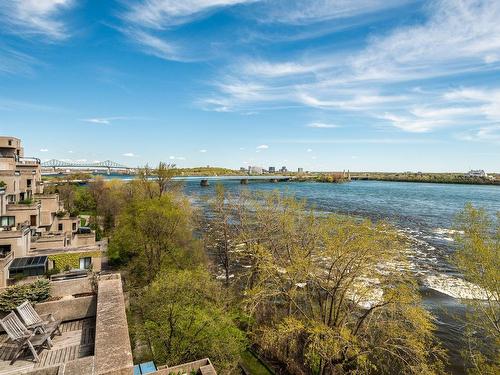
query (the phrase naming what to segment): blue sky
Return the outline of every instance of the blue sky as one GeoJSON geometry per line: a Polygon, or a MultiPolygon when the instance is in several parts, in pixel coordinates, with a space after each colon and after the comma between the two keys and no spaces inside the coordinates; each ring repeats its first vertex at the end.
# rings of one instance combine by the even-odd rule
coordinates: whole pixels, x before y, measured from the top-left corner
{"type": "Polygon", "coordinates": [[[0,133],[23,138],[26,153],[43,159],[112,160],[134,166],[166,160],[181,166],[213,165],[237,168],[246,165],[302,167],[308,170],[465,171],[474,167],[500,173],[500,2],[495,0],[474,1],[456,0],[428,1],[402,0],[106,0],[0,0],[0,133]]]}

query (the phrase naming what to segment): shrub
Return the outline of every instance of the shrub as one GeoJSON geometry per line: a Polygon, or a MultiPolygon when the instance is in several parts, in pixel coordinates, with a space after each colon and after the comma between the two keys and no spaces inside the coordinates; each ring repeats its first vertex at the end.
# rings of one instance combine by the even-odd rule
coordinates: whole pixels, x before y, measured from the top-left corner
{"type": "Polygon", "coordinates": [[[59,211],[57,211],[56,215],[58,218],[62,218],[65,217],[66,213],[65,211],[61,210],[59,211]]]}
{"type": "Polygon", "coordinates": [[[4,181],[0,181],[0,188],[5,188],[6,187],[6,183],[4,181]]]}
{"type": "Polygon", "coordinates": [[[10,312],[25,301],[27,300],[33,303],[38,303],[47,300],[50,296],[50,284],[48,280],[44,279],[41,279],[29,284],[15,285],[4,289],[0,294],[0,312],[10,312]]]}
{"type": "Polygon", "coordinates": [[[101,241],[103,237],[103,231],[102,229],[99,225],[95,223],[91,223],[89,226],[91,229],[95,231],[96,239],[96,241],[101,241]]]}

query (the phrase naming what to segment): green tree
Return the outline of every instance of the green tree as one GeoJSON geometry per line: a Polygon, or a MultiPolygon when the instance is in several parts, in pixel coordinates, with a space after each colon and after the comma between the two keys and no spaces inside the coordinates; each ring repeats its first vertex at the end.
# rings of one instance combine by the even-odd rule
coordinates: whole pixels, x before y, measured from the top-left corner
{"type": "Polygon", "coordinates": [[[405,271],[405,260],[400,254],[403,244],[393,229],[384,223],[375,224],[367,220],[362,221],[333,215],[319,215],[308,209],[303,202],[276,193],[260,198],[251,208],[256,218],[248,228],[248,233],[240,237],[247,239],[247,257],[241,260],[248,270],[244,294],[246,310],[254,317],[255,323],[251,329],[251,337],[269,355],[285,364],[289,372],[296,374],[310,373],[329,374],[356,373],[433,374],[441,371],[441,350],[434,340],[432,317],[422,308],[415,284],[405,271]]]}
{"type": "Polygon", "coordinates": [[[456,265],[466,280],[470,282],[471,294],[482,294],[481,299],[469,299],[463,301],[468,305],[469,309],[466,315],[466,334],[469,342],[468,349],[465,354],[470,359],[471,365],[470,372],[476,374],[498,374],[500,370],[500,211],[497,215],[496,220],[492,219],[484,209],[476,208],[468,203],[462,212],[457,215],[455,227],[457,231],[456,237],[458,248],[453,258],[456,265]],[[482,289],[478,292],[477,287],[482,289]]]}
{"type": "Polygon", "coordinates": [[[197,263],[201,260],[197,245],[192,236],[191,210],[188,201],[165,193],[161,198],[156,199],[138,200],[129,202],[118,218],[118,224],[111,238],[109,252],[110,261],[123,264],[130,263],[129,268],[134,280],[143,285],[151,282],[162,267],[167,264],[179,268],[192,262],[197,263]]]}
{"type": "Polygon", "coordinates": [[[180,270],[166,269],[159,273],[155,279],[136,302],[135,307],[142,319],[135,331],[143,341],[148,343],[153,359],[160,364],[174,365],[209,357],[216,367],[219,373],[232,373],[236,370],[240,355],[246,345],[244,333],[238,329],[234,321],[234,315],[226,304],[227,298],[224,291],[203,268],[195,268],[191,270],[180,270]]]}
{"type": "Polygon", "coordinates": [[[96,203],[94,197],[90,191],[88,187],[82,187],[76,190],[76,196],[74,202],[75,206],[80,212],[84,213],[88,213],[94,216],[96,215],[96,208],[97,210],[96,203]]]}
{"type": "Polygon", "coordinates": [[[121,210],[123,201],[122,194],[122,189],[123,187],[121,183],[116,181],[105,181],[101,178],[97,178],[88,185],[88,191],[90,195],[90,202],[95,202],[95,215],[94,222],[101,226],[105,234],[107,234],[114,228],[116,219],[121,210]]]}

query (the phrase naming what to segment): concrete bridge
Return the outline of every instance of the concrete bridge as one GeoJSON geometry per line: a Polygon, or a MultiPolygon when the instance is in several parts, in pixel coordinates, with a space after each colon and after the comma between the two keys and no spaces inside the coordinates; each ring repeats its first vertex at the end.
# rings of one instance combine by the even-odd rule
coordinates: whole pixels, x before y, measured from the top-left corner
{"type": "Polygon", "coordinates": [[[199,181],[202,187],[209,187],[211,182],[224,181],[240,181],[240,183],[245,185],[252,181],[266,181],[275,183],[279,182],[288,181],[293,177],[291,176],[277,175],[237,175],[233,176],[190,176],[184,177],[182,176],[174,177],[173,180],[184,181],[199,181]]]}

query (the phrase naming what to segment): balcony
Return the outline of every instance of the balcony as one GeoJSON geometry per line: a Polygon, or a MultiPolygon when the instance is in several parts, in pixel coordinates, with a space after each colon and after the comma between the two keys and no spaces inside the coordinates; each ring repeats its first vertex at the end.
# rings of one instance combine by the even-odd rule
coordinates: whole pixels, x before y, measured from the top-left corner
{"type": "Polygon", "coordinates": [[[38,166],[41,164],[41,160],[37,158],[31,157],[16,157],[16,161],[17,165],[24,166],[38,166]]]}
{"type": "Polygon", "coordinates": [[[20,201],[16,203],[8,203],[7,206],[7,211],[17,211],[34,210],[38,211],[41,205],[40,201],[35,200],[31,200],[29,199],[27,200],[20,201]]]}

